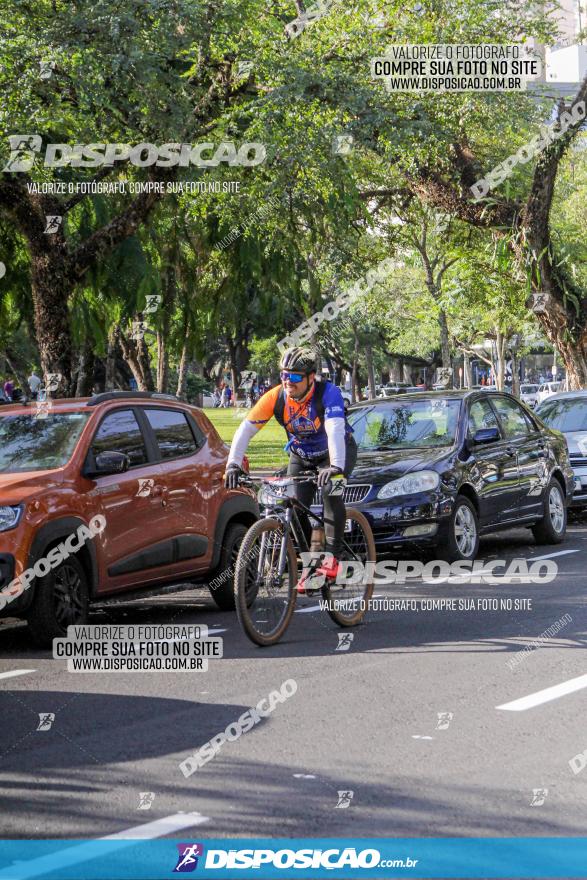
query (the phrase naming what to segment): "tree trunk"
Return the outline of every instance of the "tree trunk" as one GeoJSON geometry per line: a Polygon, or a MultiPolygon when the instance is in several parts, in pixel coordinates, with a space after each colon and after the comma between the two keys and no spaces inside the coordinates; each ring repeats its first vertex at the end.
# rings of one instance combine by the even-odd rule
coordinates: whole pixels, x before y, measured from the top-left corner
{"type": "Polygon", "coordinates": [[[105,391],[115,390],[116,385],[116,365],[118,342],[118,328],[114,327],[109,333],[106,363],[105,378],[105,391]]]}
{"type": "Polygon", "coordinates": [[[157,391],[161,393],[167,393],[168,389],[169,362],[168,349],[165,330],[163,331],[157,331],[157,391]]]}
{"type": "Polygon", "coordinates": [[[505,368],[505,336],[498,330],[496,334],[496,364],[497,368],[496,372],[495,383],[498,391],[504,391],[505,368]]]}
{"type": "Polygon", "coordinates": [[[35,332],[40,358],[41,371],[46,384],[48,374],[58,374],[57,389],[51,392],[53,397],[62,397],[67,395],[72,376],[72,343],[69,323],[68,304],[74,285],[66,271],[61,249],[54,247],[54,253],[49,254],[40,248],[35,247],[31,256],[31,287],[33,303],[35,332]]]}
{"type": "Polygon", "coordinates": [[[395,358],[391,361],[390,370],[390,380],[393,384],[393,382],[397,382],[402,380],[402,363],[400,359],[395,358]]]}
{"type": "Polygon", "coordinates": [[[375,398],[376,394],[375,384],[375,375],[373,363],[372,346],[368,342],[365,346],[365,355],[368,375],[369,395],[370,399],[375,398]]]}
{"type": "Polygon", "coordinates": [[[226,336],[229,355],[229,367],[231,375],[232,390],[233,394],[232,404],[236,406],[236,399],[239,380],[237,356],[237,345],[231,338],[226,336]]]}
{"type": "Polygon", "coordinates": [[[143,391],[154,391],[154,385],[148,355],[148,350],[144,338],[137,342],[127,339],[121,330],[119,337],[122,352],[124,359],[128,365],[137,383],[138,390],[143,391]]]}
{"type": "Polygon", "coordinates": [[[359,367],[359,338],[355,327],[353,328],[354,334],[354,349],[352,367],[352,382],[351,386],[352,402],[355,403],[361,399],[361,393],[359,367]]]}
{"type": "Polygon", "coordinates": [[[512,367],[512,394],[518,398],[520,394],[519,361],[516,347],[512,347],[511,351],[512,367]]]}
{"type": "MultiPolygon", "coordinates": [[[[60,376],[59,380],[52,379],[53,397],[64,397],[72,386],[73,351],[68,310],[70,297],[77,283],[83,280],[88,269],[135,232],[163,196],[156,192],[142,193],[129,203],[126,209],[72,250],[65,238],[62,227],[50,234],[45,234],[46,216],[65,216],[84,196],[63,202],[50,195],[30,194],[27,188],[27,176],[17,179],[0,174],[0,209],[15,225],[26,240],[29,253],[35,336],[39,351],[41,372],[47,384],[49,373],[60,376]]],[[[162,168],[156,176],[166,180],[172,175],[162,168]]]]}
{"type": "Polygon", "coordinates": [[[157,390],[162,393],[168,393],[169,369],[169,351],[168,342],[170,330],[170,318],[176,298],[177,288],[177,262],[178,258],[177,245],[177,234],[175,234],[165,249],[165,273],[161,306],[157,314],[158,321],[157,340],[157,390]]]}
{"type": "Polygon", "coordinates": [[[178,373],[178,381],[176,395],[181,400],[187,401],[187,379],[188,369],[189,347],[189,327],[186,327],[178,373]]]}
{"type": "MultiPolygon", "coordinates": [[[[440,309],[438,319],[440,330],[441,355],[442,361],[442,368],[450,370],[452,366],[451,359],[451,355],[449,337],[449,332],[446,312],[442,309],[440,309]]],[[[453,378],[451,378],[446,388],[453,388],[453,378]]]]}
{"type": "Polygon", "coordinates": [[[155,387],[151,367],[149,353],[145,338],[144,337],[137,342],[137,358],[141,372],[142,382],[142,386],[139,390],[154,391],[155,387]]]}
{"type": "Polygon", "coordinates": [[[75,397],[84,397],[91,396],[93,388],[94,356],[91,339],[86,338],[85,342],[79,357],[79,368],[77,374],[77,380],[75,392],[75,397]]]}
{"type": "Polygon", "coordinates": [[[463,382],[465,388],[471,388],[472,384],[471,367],[470,358],[467,353],[463,353],[463,382]]]}
{"type": "Polygon", "coordinates": [[[10,358],[8,352],[5,352],[6,372],[10,371],[14,376],[25,393],[28,394],[28,384],[27,377],[20,373],[20,371],[15,367],[13,362],[10,358]]]}
{"type": "MultiPolygon", "coordinates": [[[[416,175],[409,173],[407,177],[408,187],[424,202],[478,228],[493,229],[496,235],[509,237],[509,245],[522,271],[529,275],[534,296],[528,302],[549,341],[560,353],[565,365],[570,389],[579,389],[587,385],[587,291],[579,285],[567,268],[560,252],[551,235],[549,218],[559,165],[569,146],[583,125],[584,117],[578,115],[563,133],[561,123],[556,123],[558,137],[538,153],[528,197],[522,206],[515,199],[505,199],[498,193],[492,193],[490,200],[473,200],[468,189],[483,176],[483,167],[467,144],[455,143],[448,154],[456,172],[452,180],[439,173],[436,168],[420,168],[416,175]],[[453,181],[456,176],[461,177],[458,186],[453,181]]],[[[586,74],[570,106],[577,107],[587,99],[587,76],[586,74]]],[[[369,197],[377,196],[377,191],[370,191],[369,197]]]]}

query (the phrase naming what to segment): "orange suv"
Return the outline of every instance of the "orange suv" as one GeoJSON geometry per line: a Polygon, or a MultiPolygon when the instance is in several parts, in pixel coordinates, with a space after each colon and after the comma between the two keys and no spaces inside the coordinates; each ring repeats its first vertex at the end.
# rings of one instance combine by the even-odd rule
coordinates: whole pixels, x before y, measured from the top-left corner
{"type": "Polygon", "coordinates": [[[226,490],[222,482],[228,450],[203,412],[168,395],[148,392],[106,392],[90,398],[55,400],[45,413],[35,403],[10,405],[0,408],[0,616],[27,618],[33,639],[44,646],[65,633],[68,625],[85,623],[91,603],[124,593],[216,576],[210,589],[217,606],[226,610],[234,607],[230,571],[247,528],[258,516],[258,506],[251,490],[226,490]]]}

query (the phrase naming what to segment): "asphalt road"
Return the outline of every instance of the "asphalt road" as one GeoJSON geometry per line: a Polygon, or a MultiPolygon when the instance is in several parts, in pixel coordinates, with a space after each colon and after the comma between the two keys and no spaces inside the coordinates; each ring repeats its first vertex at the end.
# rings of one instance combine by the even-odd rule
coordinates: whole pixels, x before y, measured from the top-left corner
{"type": "Polygon", "coordinates": [[[566,543],[555,547],[537,547],[525,529],[482,540],[480,555],[486,559],[549,556],[560,566],[555,582],[543,584],[456,585],[386,585],[375,590],[381,598],[419,599],[451,598],[512,600],[513,610],[463,610],[371,611],[346,652],[338,650],[338,630],[312,597],[302,599],[283,643],[263,650],[247,642],[233,614],[218,612],[205,590],[127,603],[93,615],[92,623],[200,623],[223,632],[224,659],[211,661],[207,672],[68,673],[64,662],[30,646],[24,626],[5,625],[0,628],[0,693],[1,705],[0,780],[3,790],[2,838],[96,838],[146,826],[144,836],[205,836],[377,837],[584,835],[587,822],[587,769],[574,775],[568,761],[587,748],[587,672],[583,655],[587,625],[587,524],[572,524],[566,543]],[[296,680],[297,692],[251,730],[225,745],[215,758],[185,779],[178,764],[288,679],[296,680]],[[523,657],[517,653],[567,613],[573,618],[557,635],[523,657]],[[536,698],[537,705],[504,705],[582,676],[574,693],[549,692],[536,698]],[[37,730],[40,713],[55,713],[49,730],[37,730]],[[338,791],[354,792],[349,804],[340,806],[338,791]],[[515,610],[515,599],[531,600],[526,610],[515,610]]]}

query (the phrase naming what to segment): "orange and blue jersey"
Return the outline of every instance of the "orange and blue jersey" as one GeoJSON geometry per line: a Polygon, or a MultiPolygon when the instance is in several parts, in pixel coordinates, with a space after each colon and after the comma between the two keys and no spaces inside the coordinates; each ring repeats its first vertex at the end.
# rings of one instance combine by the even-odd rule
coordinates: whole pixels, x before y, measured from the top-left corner
{"type": "MultiPolygon", "coordinates": [[[[323,458],[329,451],[328,435],[324,424],[330,419],[343,419],[343,433],[350,433],[350,428],[346,426],[344,403],[340,390],[330,382],[325,382],[321,400],[320,413],[318,410],[314,384],[303,400],[294,400],[285,393],[283,418],[284,426],[288,436],[287,451],[291,450],[301,457],[309,460],[323,458]]],[[[271,389],[261,397],[248,414],[247,421],[258,430],[273,417],[282,386],[280,385],[271,389]]]]}

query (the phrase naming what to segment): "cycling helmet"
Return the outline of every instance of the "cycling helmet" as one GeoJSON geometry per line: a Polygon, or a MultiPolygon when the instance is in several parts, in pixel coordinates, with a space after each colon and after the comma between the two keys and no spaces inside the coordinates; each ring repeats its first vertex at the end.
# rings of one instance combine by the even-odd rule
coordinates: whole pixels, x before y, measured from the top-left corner
{"type": "Polygon", "coordinates": [[[312,351],[299,347],[294,347],[283,354],[280,364],[280,369],[308,374],[312,372],[316,372],[316,356],[312,351]]]}

